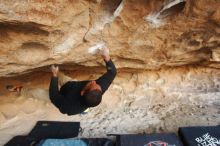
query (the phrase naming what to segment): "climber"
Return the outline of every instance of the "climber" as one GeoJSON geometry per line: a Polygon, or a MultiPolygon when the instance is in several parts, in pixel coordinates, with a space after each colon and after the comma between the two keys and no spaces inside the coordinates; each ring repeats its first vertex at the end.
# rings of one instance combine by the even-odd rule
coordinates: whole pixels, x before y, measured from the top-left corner
{"type": "MultiPolygon", "coordinates": [[[[94,107],[100,104],[101,100],[102,100],[102,96],[104,93],[108,88],[112,82],[116,75],[116,69],[113,63],[110,58],[109,53],[109,51],[106,47],[99,51],[106,64],[107,72],[99,78],[97,80],[89,81],[69,81],[63,84],[59,91],[58,87],[59,69],[58,67],[52,66],[52,76],[50,85],[49,90],[49,95],[52,103],[58,108],[59,108],[60,112],[65,113],[69,115],[72,115],[81,113],[90,107],[94,107]]],[[[64,80],[63,79],[65,76],[62,75],[60,80],[64,80]]]]}

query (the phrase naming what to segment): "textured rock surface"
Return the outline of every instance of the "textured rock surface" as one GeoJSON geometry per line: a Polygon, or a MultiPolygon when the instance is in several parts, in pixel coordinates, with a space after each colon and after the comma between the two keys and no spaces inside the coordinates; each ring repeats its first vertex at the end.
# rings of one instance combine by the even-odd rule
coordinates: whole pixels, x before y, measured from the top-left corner
{"type": "Polygon", "coordinates": [[[168,7],[172,0],[161,0],[157,1],[151,0],[138,0],[140,1],[126,0],[122,1],[118,0],[114,1],[108,0],[99,1],[91,0],[51,0],[47,1],[41,0],[25,0],[21,1],[11,0],[10,1],[0,0],[0,35],[1,39],[0,44],[1,49],[0,54],[0,76],[6,76],[21,73],[31,69],[45,66],[56,63],[61,64],[70,63],[85,66],[100,66],[100,61],[87,53],[88,49],[101,41],[106,43],[111,50],[113,60],[115,60],[118,68],[149,69],[157,69],[166,66],[179,66],[191,64],[196,64],[214,67],[219,67],[220,25],[220,0],[199,0],[195,1],[187,0],[178,0],[172,7],[168,7]],[[157,27],[149,21],[145,20],[147,16],[161,11],[159,18],[161,23],[157,27]]]}
{"type": "Polygon", "coordinates": [[[16,135],[27,134],[37,120],[57,120],[80,121],[84,131],[81,136],[103,136],[107,133],[131,133],[154,132],[176,132],[178,127],[182,126],[205,125],[211,125],[220,124],[220,70],[220,0],[121,0],[16,0],[0,0],[0,110],[0,146],[16,135]],[[103,42],[110,48],[111,56],[118,69],[118,74],[110,88],[105,94],[101,105],[93,109],[86,116],[73,116],[61,115],[53,105],[44,101],[16,95],[15,93],[8,93],[4,87],[9,84],[21,84],[27,87],[48,89],[50,77],[49,68],[50,64],[60,64],[60,69],[77,80],[95,79],[104,72],[104,65],[101,58],[88,53],[88,49],[103,42]]]}

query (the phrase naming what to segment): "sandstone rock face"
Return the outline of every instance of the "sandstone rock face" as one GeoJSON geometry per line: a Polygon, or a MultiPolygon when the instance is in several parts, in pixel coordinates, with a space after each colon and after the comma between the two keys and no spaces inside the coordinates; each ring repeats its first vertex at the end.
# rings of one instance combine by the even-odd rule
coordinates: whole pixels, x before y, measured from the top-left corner
{"type": "Polygon", "coordinates": [[[106,133],[131,133],[154,132],[176,132],[179,126],[206,125],[212,125],[219,124],[220,118],[220,34],[220,0],[19,0],[0,0],[0,103],[0,146],[16,135],[27,134],[37,120],[55,120],[80,121],[84,131],[81,136],[95,137],[105,136],[106,133]],[[98,78],[104,71],[104,63],[101,57],[89,53],[90,49],[105,42],[110,51],[111,57],[118,70],[117,76],[113,83],[105,94],[101,105],[92,109],[88,115],[82,116],[71,116],[63,115],[49,102],[9,93],[4,89],[7,84],[19,84],[29,88],[38,88],[38,92],[47,93],[50,76],[50,64],[59,64],[62,71],[76,80],[90,80],[98,78]]]}
{"type": "Polygon", "coordinates": [[[94,0],[51,0],[47,1],[41,0],[26,0],[20,1],[12,0],[8,1],[0,0],[0,35],[1,39],[0,43],[1,49],[0,53],[1,57],[0,62],[0,76],[7,76],[14,75],[25,72],[32,69],[42,67],[56,63],[61,64],[70,63],[80,65],[83,67],[92,66],[96,67],[100,66],[100,60],[87,53],[89,48],[101,42],[105,42],[110,49],[113,60],[116,62],[118,68],[145,69],[159,69],[163,67],[183,66],[193,64],[218,68],[219,55],[220,15],[220,2],[217,0],[199,0],[195,1],[187,0],[162,0],[158,1],[150,0],[141,0],[137,1],[129,0],[118,0],[114,1],[108,0],[102,0],[98,1],[94,0]]]}

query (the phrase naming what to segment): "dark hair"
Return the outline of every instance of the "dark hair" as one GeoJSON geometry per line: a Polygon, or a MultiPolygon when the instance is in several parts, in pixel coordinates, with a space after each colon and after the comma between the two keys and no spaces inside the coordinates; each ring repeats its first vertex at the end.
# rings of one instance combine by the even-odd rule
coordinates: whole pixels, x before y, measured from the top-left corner
{"type": "Polygon", "coordinates": [[[84,99],[85,104],[90,107],[94,107],[100,104],[100,103],[102,99],[102,92],[98,90],[92,90],[94,91],[89,91],[85,93],[83,97],[84,99]]]}

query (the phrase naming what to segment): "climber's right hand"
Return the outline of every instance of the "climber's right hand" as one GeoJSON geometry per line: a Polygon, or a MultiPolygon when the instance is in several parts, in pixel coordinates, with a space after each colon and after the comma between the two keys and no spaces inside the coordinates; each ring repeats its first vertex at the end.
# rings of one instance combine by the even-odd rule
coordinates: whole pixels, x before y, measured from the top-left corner
{"type": "Polygon", "coordinates": [[[106,62],[108,62],[110,60],[109,49],[108,48],[104,46],[99,52],[99,53],[106,62]]]}

